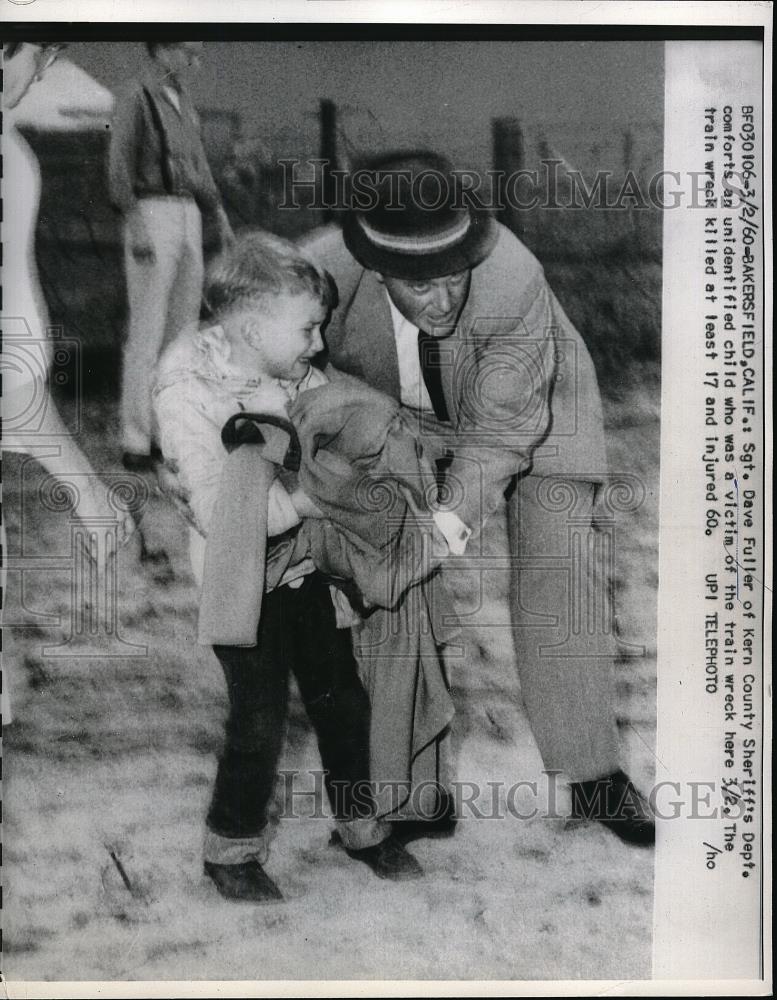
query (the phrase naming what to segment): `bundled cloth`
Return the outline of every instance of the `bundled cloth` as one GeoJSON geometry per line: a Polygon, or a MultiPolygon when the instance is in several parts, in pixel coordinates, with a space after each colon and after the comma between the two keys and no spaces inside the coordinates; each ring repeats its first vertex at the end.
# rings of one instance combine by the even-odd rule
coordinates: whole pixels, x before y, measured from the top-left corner
{"type": "Polygon", "coordinates": [[[265,415],[240,413],[227,422],[222,437],[228,453],[207,541],[199,621],[199,642],[208,645],[255,645],[263,591],[276,585],[288,567],[307,557],[360,607],[364,616],[354,635],[354,646],[372,708],[371,752],[379,813],[411,816],[427,808],[422,789],[432,790],[439,780],[440,749],[454,712],[440,647],[451,640],[454,608],[436,569],[448,549],[429,508],[437,488],[434,471],[396,401],[350,377],[343,377],[300,395],[291,408],[290,424],[265,415]],[[300,485],[325,517],[307,519],[295,534],[267,546],[267,493],[279,466],[298,472],[300,485]]]}

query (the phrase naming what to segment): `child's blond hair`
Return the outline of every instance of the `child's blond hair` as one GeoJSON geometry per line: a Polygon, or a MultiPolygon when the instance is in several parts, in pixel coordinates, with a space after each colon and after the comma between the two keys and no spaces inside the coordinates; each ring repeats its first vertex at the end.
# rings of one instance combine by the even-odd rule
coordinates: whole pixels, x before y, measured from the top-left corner
{"type": "Polygon", "coordinates": [[[224,251],[211,266],[206,277],[204,297],[207,308],[214,321],[228,312],[247,304],[260,311],[271,307],[271,300],[282,294],[293,295],[308,293],[330,309],[336,304],[337,292],[334,281],[327,271],[316,264],[292,242],[268,232],[261,231],[240,235],[233,245],[224,251]]]}

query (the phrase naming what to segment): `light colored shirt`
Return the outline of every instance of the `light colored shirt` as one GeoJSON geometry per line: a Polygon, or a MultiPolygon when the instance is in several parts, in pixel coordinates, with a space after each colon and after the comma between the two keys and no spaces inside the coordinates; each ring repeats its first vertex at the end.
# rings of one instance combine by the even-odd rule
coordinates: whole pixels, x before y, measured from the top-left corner
{"type": "Polygon", "coordinates": [[[386,293],[390,308],[398,361],[400,388],[400,402],[411,409],[433,412],[433,406],[423,378],[418,351],[418,328],[403,316],[395,306],[390,296],[386,293]]]}

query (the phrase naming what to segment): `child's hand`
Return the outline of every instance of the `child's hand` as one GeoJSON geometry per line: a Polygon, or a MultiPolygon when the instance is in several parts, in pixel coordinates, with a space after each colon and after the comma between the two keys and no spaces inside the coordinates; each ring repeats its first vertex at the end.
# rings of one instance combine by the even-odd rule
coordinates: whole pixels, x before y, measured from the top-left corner
{"type": "Polygon", "coordinates": [[[325,518],[324,514],[304,491],[299,487],[289,494],[295,509],[300,517],[325,518]]]}

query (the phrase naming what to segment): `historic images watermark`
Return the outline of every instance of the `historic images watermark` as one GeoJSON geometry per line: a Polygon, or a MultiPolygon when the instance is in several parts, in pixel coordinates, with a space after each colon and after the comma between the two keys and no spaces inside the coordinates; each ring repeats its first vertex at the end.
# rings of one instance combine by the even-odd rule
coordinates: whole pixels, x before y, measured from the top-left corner
{"type": "MultiPolygon", "coordinates": [[[[540,159],[538,169],[523,168],[515,171],[458,169],[446,174],[433,169],[414,174],[404,170],[342,169],[323,158],[280,158],[278,164],[282,171],[282,197],[278,207],[282,210],[306,209],[367,212],[378,205],[381,192],[389,192],[388,210],[413,205],[425,210],[433,210],[444,205],[492,212],[546,210],[609,210],[614,211],[696,209],[709,208],[709,170],[681,171],[663,169],[645,177],[630,169],[624,173],[600,169],[587,175],[556,158],[540,159]]],[[[734,170],[733,165],[722,178],[721,205],[736,208],[748,202],[748,169],[734,170]]]]}
{"type": "MultiPolygon", "coordinates": [[[[570,812],[569,780],[559,770],[543,770],[539,779],[523,779],[510,783],[500,780],[476,780],[457,778],[443,785],[431,780],[412,784],[406,780],[363,781],[356,785],[327,781],[328,772],[317,769],[285,769],[278,772],[278,818],[327,818],[325,788],[329,790],[333,808],[339,816],[340,796],[368,812],[375,800],[392,803],[400,820],[404,810],[409,815],[430,819],[439,818],[441,801],[445,803],[445,815],[456,820],[523,820],[612,819],[630,810],[637,811],[643,808],[635,791],[626,785],[613,795],[613,780],[606,778],[590,784],[591,788],[577,789],[575,815],[570,812]]],[[[679,781],[667,779],[654,784],[647,797],[654,815],[661,821],[690,820],[706,821],[715,820],[752,822],[754,795],[753,782],[722,780],[679,781]]]]}

